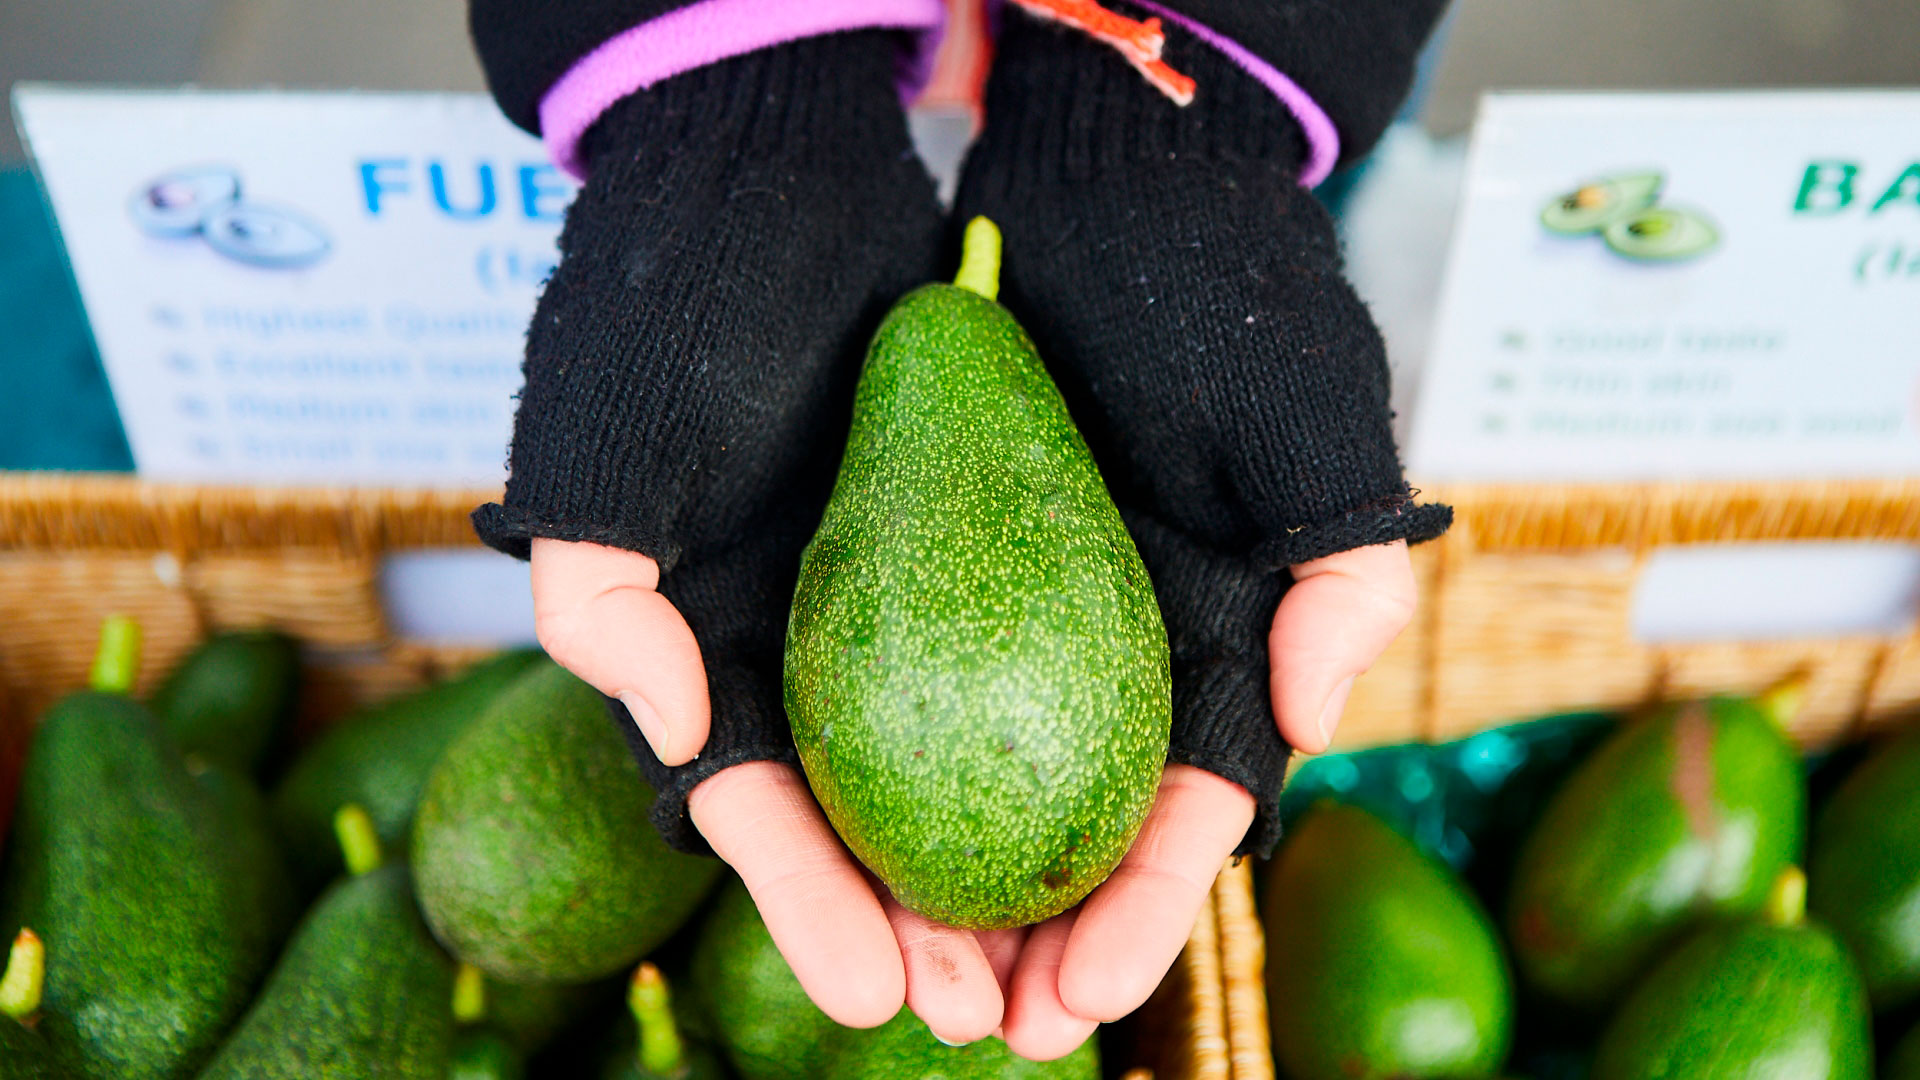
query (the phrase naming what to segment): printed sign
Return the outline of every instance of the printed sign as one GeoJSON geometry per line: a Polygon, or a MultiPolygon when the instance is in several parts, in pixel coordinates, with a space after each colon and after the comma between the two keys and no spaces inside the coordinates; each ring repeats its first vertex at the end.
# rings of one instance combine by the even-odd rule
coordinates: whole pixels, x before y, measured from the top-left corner
{"type": "Polygon", "coordinates": [[[156,91],[129,91],[26,85],[15,90],[14,109],[57,219],[139,471],[160,480],[485,485],[502,482],[524,335],[537,293],[556,261],[555,238],[574,185],[548,163],[539,142],[512,127],[484,95],[156,91]]]}
{"type": "Polygon", "coordinates": [[[1920,142],[1920,92],[1491,95],[1482,101],[1436,331],[1411,429],[1409,470],[1419,481],[1733,479],[1884,476],[1920,473],[1920,142]]]}

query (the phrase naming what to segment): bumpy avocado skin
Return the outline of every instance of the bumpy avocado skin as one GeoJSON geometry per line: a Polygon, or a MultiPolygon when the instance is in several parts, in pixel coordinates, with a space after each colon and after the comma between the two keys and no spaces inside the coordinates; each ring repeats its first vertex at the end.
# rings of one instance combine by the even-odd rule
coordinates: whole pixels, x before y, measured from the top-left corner
{"type": "Polygon", "coordinates": [[[787,642],[785,699],[800,756],[815,795],[842,838],[908,908],[949,924],[978,929],[1033,924],[1072,906],[1107,876],[1134,839],[1156,792],[1167,749],[1171,701],[1166,632],[1144,567],[1082,439],[1031,342],[1004,308],[965,288],[935,284],[902,298],[877,332],[857,391],[851,435],[832,500],[803,560],[787,642]]]}
{"type": "Polygon", "coordinates": [[[731,877],[714,896],[696,942],[688,989],[709,1020],[730,1062],[743,1080],[808,1080],[820,1072],[822,1047],[839,1026],[814,1005],[775,945],[743,883],[731,877]]]}
{"type": "Polygon", "coordinates": [[[882,1027],[864,1030],[840,1029],[831,1047],[824,1076],[839,1080],[1096,1080],[1101,1075],[1096,1040],[1091,1038],[1066,1056],[1047,1062],[1035,1062],[1017,1056],[998,1038],[983,1039],[960,1048],[938,1042],[923,1022],[906,1009],[882,1027]]]}
{"type": "Polygon", "coordinates": [[[670,850],[647,819],[654,795],[608,716],[600,694],[558,665],[544,660],[517,680],[450,745],[428,780],[415,820],[413,858],[422,910],[435,933],[459,958],[508,983],[579,982],[624,970],[668,937],[691,915],[719,872],[719,862],[670,850]]]}
{"type": "Polygon", "coordinates": [[[451,1009],[453,965],[430,938],[418,915],[405,868],[394,865],[338,882],[313,906],[260,995],[200,1080],[445,1080],[454,1036],[451,1009]]]}
{"type": "Polygon", "coordinates": [[[285,634],[258,630],[220,633],[205,640],[172,671],[151,698],[150,707],[183,753],[199,755],[243,775],[255,775],[280,736],[294,706],[300,676],[297,644],[285,634]]]}
{"type": "Polygon", "coordinates": [[[479,662],[450,679],[362,710],[323,733],[298,759],[272,795],[272,814],[300,887],[315,892],[343,870],[340,848],[333,831],[334,814],[343,804],[357,804],[369,812],[384,850],[405,851],[417,803],[429,774],[449,743],[517,678],[544,657],[531,649],[507,651],[479,662]]]}
{"type": "Polygon", "coordinates": [[[1561,786],[1523,844],[1508,896],[1505,926],[1520,973],[1535,989],[1564,1004],[1596,1010],[1614,1000],[1674,937],[1704,919],[1749,913],[1760,907],[1774,878],[1799,857],[1805,833],[1805,799],[1798,756],[1776,723],[1752,700],[1720,698],[1625,723],[1561,786]]]}
{"type": "Polygon", "coordinates": [[[1591,1080],[1750,1080],[1757,1077],[1820,1077],[1826,1080],[1867,1080],[1873,1075],[1869,1015],[1865,992],[1838,940],[1816,923],[1781,927],[1750,921],[1708,927],[1689,939],[1650,972],[1623,1002],[1601,1037],[1591,1080]]]}
{"type": "Polygon", "coordinates": [[[1356,807],[1322,802],[1302,819],[1273,862],[1264,895],[1263,919],[1269,935],[1267,978],[1275,1054],[1293,1080],[1410,1080],[1422,1078],[1495,1076],[1512,1044],[1514,991],[1491,919],[1457,878],[1380,820],[1356,807]]]}
{"type": "Polygon", "coordinates": [[[148,709],[125,696],[90,691],[69,695],[43,718],[23,770],[18,812],[0,871],[0,927],[9,941],[21,926],[31,926],[47,945],[45,992],[38,1032],[56,1056],[79,1073],[128,1080],[170,1080],[193,1075],[246,1005],[293,919],[292,892],[250,782],[217,766],[185,760],[148,709]]]}
{"type": "Polygon", "coordinates": [[[1920,997],[1920,733],[1915,731],[1886,746],[1850,774],[1821,813],[1814,830],[1808,866],[1808,907],[1841,937],[1858,963],[1876,1011],[1897,1009],[1920,997]]]}

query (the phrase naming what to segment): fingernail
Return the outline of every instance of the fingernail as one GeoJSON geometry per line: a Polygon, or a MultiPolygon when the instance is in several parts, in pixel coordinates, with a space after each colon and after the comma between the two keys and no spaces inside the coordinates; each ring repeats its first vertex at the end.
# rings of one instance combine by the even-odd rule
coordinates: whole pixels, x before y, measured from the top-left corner
{"type": "Polygon", "coordinates": [[[948,1047],[959,1048],[969,1045],[969,1042],[958,1042],[950,1041],[941,1036],[930,1028],[929,1031],[938,1042],[948,1047]]]}
{"type": "Polygon", "coordinates": [[[1330,746],[1355,680],[1355,676],[1349,676],[1333,689],[1322,708],[1318,721],[1318,728],[1325,743],[1330,746]]]}
{"type": "Polygon", "coordinates": [[[630,714],[636,725],[656,755],[664,761],[666,757],[668,732],[663,721],[646,700],[636,693],[622,692],[617,696],[630,714]]]}

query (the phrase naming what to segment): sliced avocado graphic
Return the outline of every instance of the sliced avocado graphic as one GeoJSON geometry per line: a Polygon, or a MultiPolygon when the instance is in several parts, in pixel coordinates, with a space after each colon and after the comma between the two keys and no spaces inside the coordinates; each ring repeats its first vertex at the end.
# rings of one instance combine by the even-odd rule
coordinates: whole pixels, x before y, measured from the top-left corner
{"type": "Polygon", "coordinates": [[[1650,207],[1608,225],[1603,234],[1608,247],[1617,254],[1630,259],[1645,261],[1673,261],[1695,257],[1713,248],[1720,238],[1714,223],[1697,211],[1675,207],[1650,207]]]}
{"type": "Polygon", "coordinates": [[[1657,172],[1642,172],[1597,179],[1556,198],[1541,211],[1541,223],[1549,231],[1565,235],[1582,235],[1597,232],[1619,220],[1651,206],[1658,199],[1664,184],[1664,174],[1657,172]]]}

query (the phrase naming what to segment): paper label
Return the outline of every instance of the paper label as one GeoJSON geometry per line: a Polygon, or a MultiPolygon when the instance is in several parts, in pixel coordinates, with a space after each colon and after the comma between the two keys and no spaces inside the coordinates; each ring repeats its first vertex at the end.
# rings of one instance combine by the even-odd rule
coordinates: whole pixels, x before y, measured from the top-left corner
{"type": "Polygon", "coordinates": [[[26,85],[14,92],[15,113],[52,204],[139,471],[153,478],[184,481],[484,485],[502,482],[525,331],[539,289],[557,259],[555,239],[574,184],[550,165],[537,141],[510,125],[485,95],[154,91],[125,91],[26,85]]]}
{"type": "Polygon", "coordinates": [[[1409,470],[1420,481],[1743,479],[1882,476],[1920,473],[1920,140],[1920,92],[1491,95],[1484,100],[1473,139],[1433,347],[1422,380],[1408,456],[1409,470]]]}

